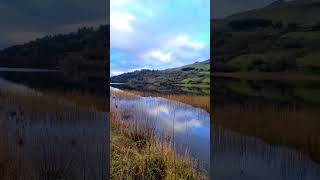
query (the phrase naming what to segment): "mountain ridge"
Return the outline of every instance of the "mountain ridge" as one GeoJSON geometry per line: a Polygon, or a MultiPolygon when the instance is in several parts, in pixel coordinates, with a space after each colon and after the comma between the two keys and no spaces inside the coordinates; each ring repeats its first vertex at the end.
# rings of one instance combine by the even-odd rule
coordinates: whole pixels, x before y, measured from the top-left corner
{"type": "Polygon", "coordinates": [[[162,70],[149,70],[145,69],[121,74],[122,75],[112,76],[110,79],[112,83],[125,83],[148,84],[156,84],[160,85],[165,84],[174,84],[197,85],[209,85],[210,81],[210,60],[204,60],[206,61],[197,62],[179,67],[162,70]]]}

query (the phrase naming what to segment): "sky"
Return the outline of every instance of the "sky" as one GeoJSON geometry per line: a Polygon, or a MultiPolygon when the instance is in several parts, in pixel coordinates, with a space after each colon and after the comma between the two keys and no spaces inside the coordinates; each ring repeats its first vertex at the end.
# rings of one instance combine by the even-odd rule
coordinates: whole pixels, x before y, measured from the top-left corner
{"type": "Polygon", "coordinates": [[[201,61],[209,58],[209,16],[217,18],[221,18],[232,14],[236,12],[262,7],[270,3],[275,0],[211,0],[211,15],[210,12],[210,4],[209,0],[160,0],[0,0],[0,49],[14,45],[24,43],[48,35],[73,32],[79,28],[85,26],[96,26],[102,24],[109,24],[109,14],[113,20],[111,24],[111,75],[112,75],[144,68],[157,69],[161,69],[178,66],[191,63],[195,61],[201,61]],[[111,5],[111,12],[108,11],[111,5]]]}
{"type": "Polygon", "coordinates": [[[110,71],[111,76],[142,69],[153,69],[158,70],[181,66],[187,64],[193,63],[197,61],[203,61],[209,59],[210,49],[210,0],[189,0],[187,1],[183,0],[112,0],[110,2],[110,44],[111,48],[110,71]]]}
{"type": "Polygon", "coordinates": [[[74,32],[80,27],[85,26],[96,26],[100,24],[106,24],[108,19],[107,16],[109,8],[109,0],[0,0],[0,10],[1,14],[0,19],[0,49],[13,45],[24,43],[37,38],[52,34],[74,32]]]}

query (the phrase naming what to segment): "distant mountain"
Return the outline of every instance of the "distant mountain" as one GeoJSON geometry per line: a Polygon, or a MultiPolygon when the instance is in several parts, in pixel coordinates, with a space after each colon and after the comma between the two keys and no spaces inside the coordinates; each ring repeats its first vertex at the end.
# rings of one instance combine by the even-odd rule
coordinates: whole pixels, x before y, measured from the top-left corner
{"type": "Polygon", "coordinates": [[[241,19],[246,18],[261,18],[276,21],[280,21],[288,23],[289,22],[296,22],[302,24],[307,24],[316,22],[320,21],[319,11],[320,7],[320,0],[294,0],[290,1],[278,0],[263,8],[248,11],[240,13],[235,14],[226,18],[229,20],[241,19]]]}
{"type": "Polygon", "coordinates": [[[180,67],[163,70],[145,70],[147,69],[126,73],[116,76],[111,77],[111,83],[125,83],[148,84],[174,84],[197,85],[209,85],[210,81],[210,60],[205,60],[207,61],[198,62],[180,67]]]}
{"type": "Polygon", "coordinates": [[[211,39],[211,46],[214,62],[213,71],[218,72],[252,71],[253,72],[282,72],[286,71],[291,72],[316,73],[320,73],[320,0],[305,0],[285,1],[279,0],[263,8],[253,10],[235,14],[226,18],[217,20],[212,20],[211,39]]]}
{"type": "Polygon", "coordinates": [[[287,2],[284,0],[277,0],[273,2],[269,5],[267,6],[270,7],[275,7],[283,4],[287,2]]]}

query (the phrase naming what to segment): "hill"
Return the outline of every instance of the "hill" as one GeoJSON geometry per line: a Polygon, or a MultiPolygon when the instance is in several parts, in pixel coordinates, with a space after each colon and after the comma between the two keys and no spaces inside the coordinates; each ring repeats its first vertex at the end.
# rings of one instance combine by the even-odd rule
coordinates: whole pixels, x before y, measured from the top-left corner
{"type": "Polygon", "coordinates": [[[98,28],[86,27],[81,28],[76,32],[68,34],[61,34],[43,37],[27,43],[13,46],[0,50],[0,67],[31,68],[57,69],[64,74],[66,80],[75,82],[86,81],[91,81],[97,79],[106,79],[107,74],[106,70],[109,63],[107,61],[109,54],[109,50],[108,46],[109,40],[109,25],[102,25],[98,28]]]}
{"type": "Polygon", "coordinates": [[[78,30],[77,32],[68,34],[61,34],[43,37],[27,43],[21,45],[17,45],[6,48],[0,51],[0,66],[13,67],[51,68],[57,68],[63,60],[68,58],[68,56],[72,56],[76,55],[81,56],[86,59],[95,60],[104,60],[105,56],[106,48],[105,49],[106,36],[109,30],[108,26],[100,26],[99,28],[85,27],[78,30]]]}
{"type": "Polygon", "coordinates": [[[212,20],[213,25],[211,31],[211,40],[212,50],[215,62],[214,71],[223,72],[247,71],[262,72],[286,72],[320,73],[320,7],[320,0],[297,0],[295,1],[277,1],[263,8],[240,13],[218,20],[212,20]]]}
{"type": "Polygon", "coordinates": [[[274,21],[281,21],[285,23],[295,22],[301,24],[312,24],[320,21],[319,11],[320,5],[320,0],[295,0],[291,1],[277,0],[266,7],[241,13],[235,14],[226,18],[229,20],[249,18],[253,18],[251,17],[266,19],[274,21]]]}
{"type": "Polygon", "coordinates": [[[210,59],[202,62],[198,62],[180,67],[163,70],[145,70],[147,69],[126,73],[116,76],[111,77],[111,83],[124,83],[147,84],[159,84],[163,85],[170,84],[196,85],[209,85],[210,81],[210,59]]]}

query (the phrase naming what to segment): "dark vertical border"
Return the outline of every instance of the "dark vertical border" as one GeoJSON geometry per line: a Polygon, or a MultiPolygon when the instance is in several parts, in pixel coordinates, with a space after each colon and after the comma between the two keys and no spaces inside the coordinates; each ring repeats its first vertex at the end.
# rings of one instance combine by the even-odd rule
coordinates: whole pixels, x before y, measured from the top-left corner
{"type": "Polygon", "coordinates": [[[213,154],[212,156],[213,149],[214,129],[213,123],[214,121],[215,104],[216,106],[215,99],[214,86],[213,69],[214,63],[213,52],[212,47],[213,49],[213,38],[212,34],[213,30],[213,20],[211,16],[213,10],[212,5],[214,0],[210,0],[210,157],[209,178],[212,179],[213,175],[212,164],[213,166],[213,154]]]}
{"type": "MultiPolygon", "coordinates": [[[[108,26],[107,27],[106,38],[105,42],[106,52],[106,85],[105,83],[106,91],[106,97],[105,99],[107,103],[107,107],[109,108],[110,106],[110,86],[109,88],[110,82],[110,0],[103,0],[106,1],[106,22],[108,26]]],[[[107,162],[106,163],[106,176],[105,180],[108,179],[110,179],[110,108],[109,110],[108,108],[107,118],[106,139],[106,155],[107,157],[105,158],[107,162]]]]}

